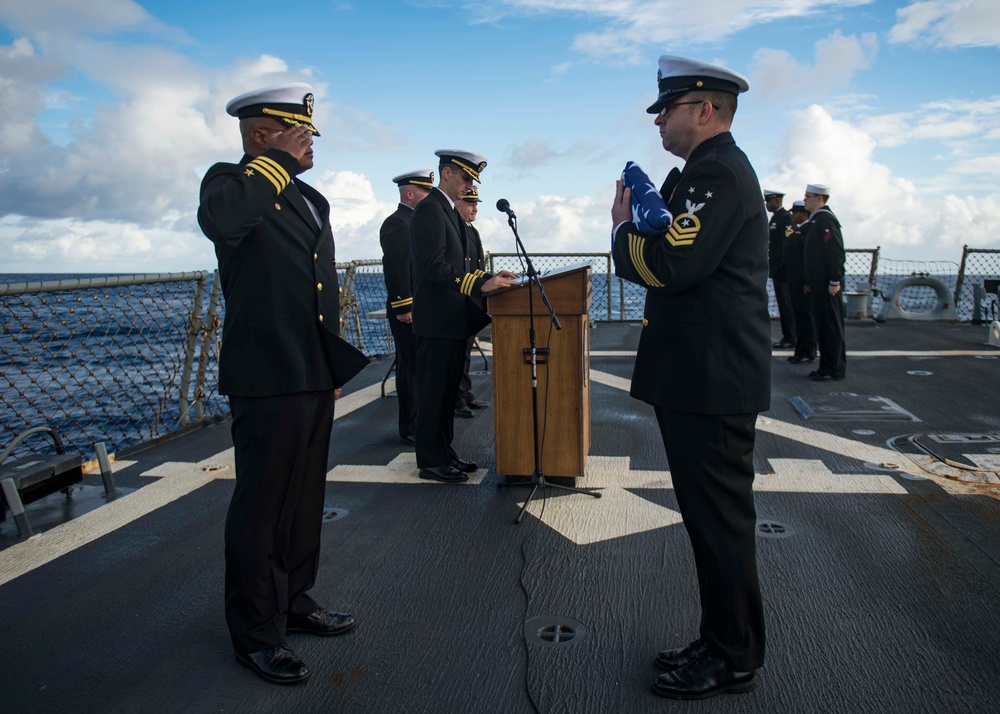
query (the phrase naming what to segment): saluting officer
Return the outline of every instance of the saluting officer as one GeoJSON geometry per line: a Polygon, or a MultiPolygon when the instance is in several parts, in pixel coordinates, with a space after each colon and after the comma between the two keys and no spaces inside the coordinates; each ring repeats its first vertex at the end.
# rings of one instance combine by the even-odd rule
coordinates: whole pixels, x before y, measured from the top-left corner
{"type": "Polygon", "coordinates": [[[729,131],[737,104],[737,95],[749,89],[747,80],[729,69],[677,56],[664,56],[659,59],[658,98],[646,111],[655,114],[663,148],[686,161],[683,170],[672,169],[660,191],[675,219],[664,237],[643,237],[631,220],[630,192],[619,180],[612,215],[614,224],[613,253],[617,274],[647,288],[643,325],[632,378],[631,396],[654,405],[680,510],[692,544],[701,597],[702,616],[699,638],[685,647],[659,652],[654,663],[665,671],[653,684],[654,693],[673,698],[702,698],[725,692],[749,691],[756,685],[755,670],[763,665],[765,640],[763,613],[756,566],[753,452],[757,414],[769,408],[771,345],[767,290],[767,219],[756,174],[729,131]]]}
{"type": "Polygon", "coordinates": [[[448,483],[465,481],[477,465],[458,456],[451,445],[454,434],[454,403],[463,369],[467,340],[490,322],[480,298],[485,293],[514,284],[516,276],[506,270],[494,276],[465,263],[474,253],[473,240],[455,205],[479,178],[486,165],[485,157],[468,151],[439,150],[439,184],[415,210],[410,224],[413,289],[413,326],[417,341],[418,407],[416,430],[416,457],[420,477],[448,483]]]}
{"type": "Polygon", "coordinates": [[[807,283],[804,261],[804,240],[803,229],[808,219],[808,212],[802,200],[793,201],[791,212],[793,229],[792,233],[785,242],[785,250],[783,268],[788,285],[795,318],[797,337],[793,355],[787,359],[793,364],[812,363],[816,357],[816,336],[811,297],[805,290],[807,283]]]}
{"type": "Polygon", "coordinates": [[[778,310],[782,336],[781,340],[773,344],[774,348],[789,348],[795,346],[797,334],[794,312],[791,302],[790,290],[784,271],[785,241],[792,234],[791,213],[783,207],[783,193],[774,190],[764,189],[765,207],[773,215],[769,224],[768,254],[769,258],[769,277],[771,278],[778,310]]]}
{"type": "Polygon", "coordinates": [[[238,164],[218,163],[211,167],[202,181],[198,219],[202,230],[215,245],[226,308],[219,364],[219,390],[229,397],[235,453],[236,481],[225,525],[225,613],[237,661],[271,683],[290,684],[307,681],[310,670],[286,644],[286,633],[300,632],[324,636],[344,633],[355,627],[355,617],[322,609],[308,594],[317,577],[328,455],[335,401],[340,386],[368,361],[339,338],[339,293],[329,203],[319,192],[296,177],[313,166],[313,93],[308,84],[296,83],[249,92],[230,101],[226,112],[239,118],[244,154],[238,164]]]}
{"type": "Polygon", "coordinates": [[[400,201],[396,211],[384,220],[380,230],[380,242],[383,253],[383,272],[387,293],[386,313],[395,348],[395,379],[399,410],[398,427],[401,440],[411,445],[415,443],[414,437],[417,409],[416,354],[416,341],[412,328],[412,308],[413,300],[411,287],[409,226],[414,209],[434,188],[434,172],[428,168],[402,174],[392,179],[399,189],[400,201]]]}
{"type": "Polygon", "coordinates": [[[810,211],[810,219],[804,228],[804,260],[807,277],[807,292],[811,295],[815,319],[820,357],[819,368],[810,374],[810,379],[817,381],[831,381],[844,379],[846,375],[846,354],[843,299],[842,295],[846,254],[839,221],[828,206],[830,188],[824,184],[810,184],[806,187],[804,202],[806,209],[810,211]]]}

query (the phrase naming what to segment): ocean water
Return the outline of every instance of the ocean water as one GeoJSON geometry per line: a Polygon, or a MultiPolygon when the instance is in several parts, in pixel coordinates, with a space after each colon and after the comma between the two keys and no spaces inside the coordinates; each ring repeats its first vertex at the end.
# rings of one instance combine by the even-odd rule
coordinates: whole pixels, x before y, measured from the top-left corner
{"type": "MultiPolygon", "coordinates": [[[[188,415],[196,395],[194,377],[201,366],[205,374],[203,405],[205,417],[218,417],[228,412],[228,402],[217,393],[216,339],[190,333],[197,282],[191,281],[0,296],[0,451],[19,434],[35,425],[56,427],[70,447],[91,458],[95,443],[102,440],[112,452],[171,433],[182,425],[185,406],[180,396],[189,340],[194,344],[191,385],[187,387],[188,415]]],[[[386,319],[370,315],[385,308],[386,295],[380,266],[366,266],[357,270],[345,306],[341,335],[370,355],[390,353],[392,346],[386,319]]],[[[592,321],[641,319],[645,297],[644,289],[603,272],[593,272],[592,321]]],[[[106,277],[112,274],[0,274],[0,284],[106,277]]],[[[930,288],[915,288],[904,293],[903,307],[910,310],[929,310],[938,297],[930,288]]],[[[984,276],[974,276],[967,279],[958,307],[961,320],[972,316],[972,284],[984,276]]],[[[879,274],[871,308],[877,314],[882,296],[901,275],[879,274]]],[[[14,456],[49,448],[44,438],[16,447],[14,456]]],[[[848,289],[867,280],[867,274],[856,273],[846,276],[848,289]]],[[[206,294],[198,316],[205,320],[208,301],[206,294]]],[[[957,276],[939,275],[952,288],[957,276]]],[[[770,294],[770,313],[777,318],[776,303],[770,294]]],[[[597,260],[594,269],[606,266],[604,260],[597,260]]],[[[219,315],[224,317],[224,305],[219,305],[219,315]]]]}

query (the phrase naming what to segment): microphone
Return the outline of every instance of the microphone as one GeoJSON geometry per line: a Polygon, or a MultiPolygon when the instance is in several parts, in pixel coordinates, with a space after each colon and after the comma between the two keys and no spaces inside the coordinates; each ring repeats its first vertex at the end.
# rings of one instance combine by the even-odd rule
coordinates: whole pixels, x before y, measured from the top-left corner
{"type": "Polygon", "coordinates": [[[506,213],[509,217],[514,217],[515,215],[513,211],[510,207],[510,203],[507,199],[501,198],[496,202],[496,208],[500,211],[506,213]]]}

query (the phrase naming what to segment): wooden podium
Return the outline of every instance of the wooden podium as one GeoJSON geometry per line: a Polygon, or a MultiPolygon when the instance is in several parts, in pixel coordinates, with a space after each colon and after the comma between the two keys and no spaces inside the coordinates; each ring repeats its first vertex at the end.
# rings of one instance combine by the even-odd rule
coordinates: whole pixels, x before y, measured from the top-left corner
{"type": "Polygon", "coordinates": [[[546,477],[583,477],[590,444],[589,333],[588,313],[592,292],[590,263],[584,263],[554,270],[540,277],[546,294],[562,326],[561,330],[552,329],[548,311],[535,285],[520,285],[487,295],[488,310],[492,316],[493,384],[496,472],[506,476],[531,476],[535,469],[529,327],[529,289],[533,291],[537,360],[539,432],[542,456],[542,471],[546,477]]]}

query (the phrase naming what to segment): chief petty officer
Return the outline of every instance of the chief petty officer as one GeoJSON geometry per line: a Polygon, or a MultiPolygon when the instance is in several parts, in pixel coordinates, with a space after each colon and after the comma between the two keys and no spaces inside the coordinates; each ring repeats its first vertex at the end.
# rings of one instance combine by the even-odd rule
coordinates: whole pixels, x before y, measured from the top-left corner
{"type": "Polygon", "coordinates": [[[702,613],[699,638],[685,647],[659,652],[654,663],[665,671],[653,684],[654,693],[673,698],[700,698],[752,689],[764,658],[765,632],[755,553],[756,518],[753,493],[755,426],[758,413],[769,408],[771,343],[766,291],[768,223],[756,174],[729,131],[740,94],[748,89],[747,80],[729,69],[672,55],[659,59],[658,98],[646,111],[655,114],[663,148],[686,161],[682,170],[672,169],[660,191],[675,219],[664,236],[649,238],[641,235],[631,220],[630,192],[619,180],[612,212],[614,227],[613,253],[617,274],[648,288],[642,330],[632,378],[631,395],[653,405],[662,437],[677,499],[693,550],[699,584],[702,613]]]}

